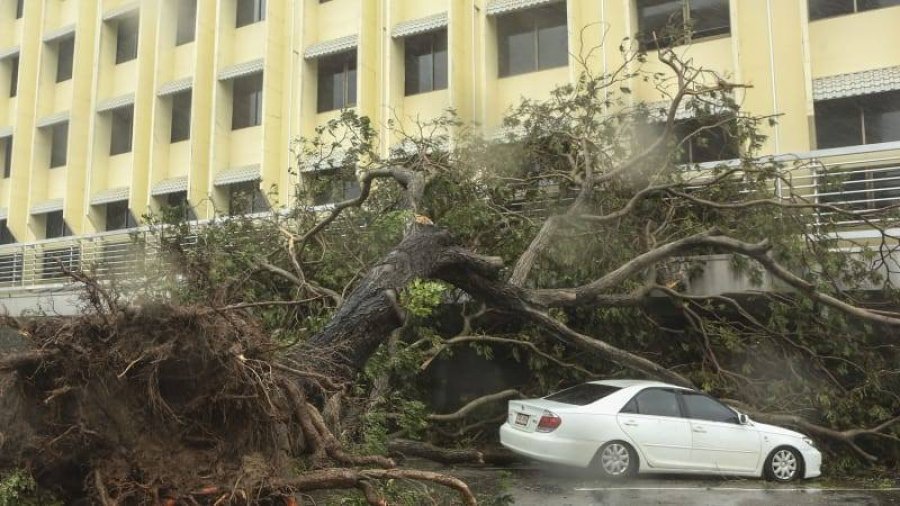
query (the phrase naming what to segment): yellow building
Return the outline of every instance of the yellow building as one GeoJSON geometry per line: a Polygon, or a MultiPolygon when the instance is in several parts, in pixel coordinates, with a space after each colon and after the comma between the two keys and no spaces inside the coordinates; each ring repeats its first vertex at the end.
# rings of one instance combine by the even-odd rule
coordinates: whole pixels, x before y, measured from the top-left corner
{"type": "MultiPolygon", "coordinates": [[[[257,191],[292,188],[290,141],[336,115],[340,107],[354,107],[381,127],[394,117],[406,122],[432,117],[453,106],[463,119],[496,130],[506,109],[521,97],[540,97],[578,75],[578,55],[609,40],[589,61],[595,70],[614,69],[621,60],[617,44],[622,38],[655,29],[671,19],[682,19],[693,31],[692,44],[679,49],[701,64],[753,86],[739,98],[751,113],[784,115],[770,133],[768,153],[796,153],[858,170],[854,189],[863,205],[900,195],[900,136],[900,0],[45,0],[0,0],[0,221],[3,246],[0,251],[0,284],[24,284],[28,275],[14,270],[66,242],[70,252],[98,234],[139,225],[140,216],[165,204],[189,204],[193,216],[203,221],[219,214],[253,212],[286,204],[257,191]]],[[[635,100],[661,100],[651,87],[635,82],[635,100]]]]}

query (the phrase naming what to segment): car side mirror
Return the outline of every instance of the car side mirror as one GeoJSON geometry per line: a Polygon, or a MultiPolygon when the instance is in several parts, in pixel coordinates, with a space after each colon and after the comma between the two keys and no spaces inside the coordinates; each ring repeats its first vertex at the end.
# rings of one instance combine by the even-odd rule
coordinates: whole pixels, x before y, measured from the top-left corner
{"type": "Polygon", "coordinates": [[[738,418],[739,424],[743,425],[747,425],[751,422],[750,421],[749,417],[745,414],[742,413],[738,413],[738,418]]]}

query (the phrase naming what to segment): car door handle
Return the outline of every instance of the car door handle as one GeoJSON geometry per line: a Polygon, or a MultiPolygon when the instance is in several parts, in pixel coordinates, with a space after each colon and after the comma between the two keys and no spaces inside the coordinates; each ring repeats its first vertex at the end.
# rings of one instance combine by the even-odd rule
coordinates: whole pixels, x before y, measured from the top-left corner
{"type": "Polygon", "coordinates": [[[623,422],[623,425],[630,426],[638,426],[638,423],[632,420],[627,420],[629,421],[623,422]]]}
{"type": "Polygon", "coordinates": [[[702,427],[694,427],[693,430],[694,432],[701,433],[706,433],[707,431],[702,427]]]}

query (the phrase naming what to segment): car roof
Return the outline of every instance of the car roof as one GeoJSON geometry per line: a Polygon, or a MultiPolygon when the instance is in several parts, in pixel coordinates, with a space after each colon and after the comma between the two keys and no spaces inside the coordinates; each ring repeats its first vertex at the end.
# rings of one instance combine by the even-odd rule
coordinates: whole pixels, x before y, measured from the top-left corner
{"type": "Polygon", "coordinates": [[[622,388],[635,387],[660,387],[684,389],[685,387],[652,380],[624,379],[613,379],[611,380],[602,380],[592,381],[588,383],[611,386],[622,388]]]}

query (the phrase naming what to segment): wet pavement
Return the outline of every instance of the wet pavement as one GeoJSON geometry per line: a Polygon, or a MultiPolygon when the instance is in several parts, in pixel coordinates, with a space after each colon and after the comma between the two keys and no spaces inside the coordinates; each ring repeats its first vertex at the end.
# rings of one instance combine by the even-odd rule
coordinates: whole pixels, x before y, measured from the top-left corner
{"type": "Polygon", "coordinates": [[[516,505],[527,506],[676,505],[755,506],[784,505],[796,506],[817,505],[900,505],[900,483],[863,481],[833,482],[819,479],[798,481],[790,484],[776,484],[762,480],[712,477],[668,476],[637,477],[626,481],[607,481],[594,478],[584,471],[559,469],[549,466],[530,466],[520,468],[465,470],[460,469],[452,473],[464,479],[486,484],[496,479],[507,482],[506,492],[510,494],[516,505]]]}

